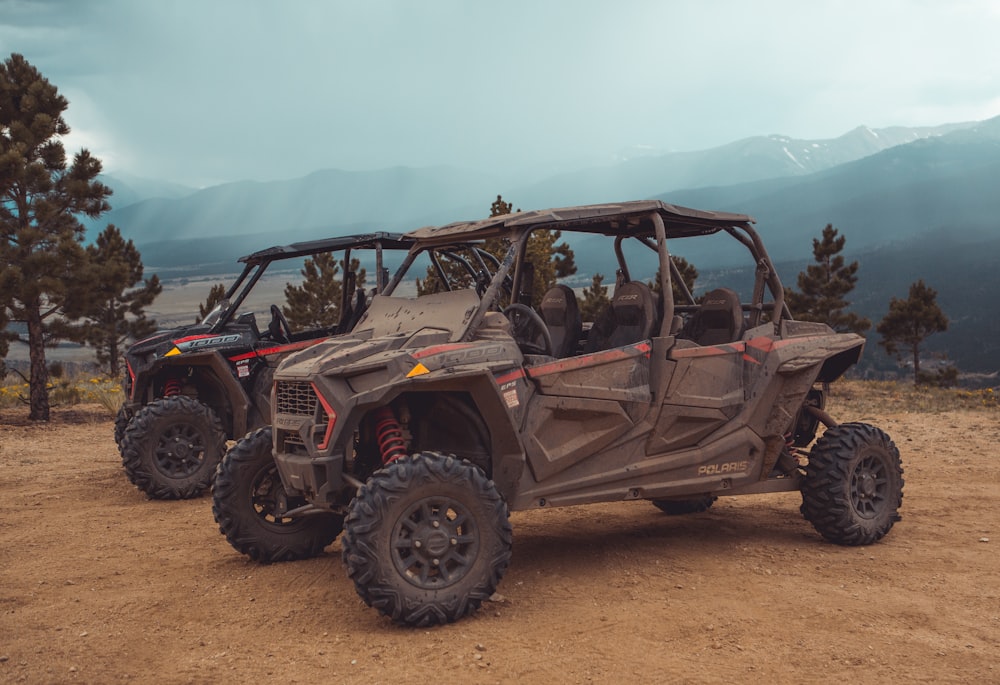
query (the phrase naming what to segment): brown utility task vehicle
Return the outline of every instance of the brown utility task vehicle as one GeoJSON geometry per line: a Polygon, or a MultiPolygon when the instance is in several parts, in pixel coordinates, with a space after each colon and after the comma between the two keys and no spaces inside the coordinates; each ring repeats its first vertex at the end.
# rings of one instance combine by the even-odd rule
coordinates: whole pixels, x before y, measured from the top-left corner
{"type": "Polygon", "coordinates": [[[836,423],[824,409],[823,388],[858,361],[865,340],[819,324],[793,321],[784,303],[782,285],[749,216],[686,209],[654,200],[528,212],[416,230],[407,260],[351,333],[295,353],[276,369],[272,425],[248,436],[227,453],[216,475],[213,510],[222,531],[238,550],[262,562],[315,556],[341,532],[346,570],[364,601],[400,624],[425,625],[453,621],[476,610],[494,592],[510,561],[512,535],[507,512],[642,498],[670,515],[704,511],[720,496],[800,491],[802,513],[824,538],[841,545],[866,545],[881,539],[899,518],[903,481],[899,452],[888,435],[870,424],[836,423]],[[589,326],[582,324],[574,291],[560,284],[545,294],[536,310],[530,302],[532,268],[525,245],[533,230],[560,230],[580,254],[600,248],[618,258],[616,286],[608,309],[589,326]],[[510,247],[496,270],[463,288],[404,298],[397,291],[420,252],[499,238],[510,247]],[[670,255],[690,242],[732,240],[748,251],[754,267],[742,297],[732,288],[713,288],[697,301],[684,286],[670,255]],[[827,429],[813,443],[820,423],[827,429]]]}

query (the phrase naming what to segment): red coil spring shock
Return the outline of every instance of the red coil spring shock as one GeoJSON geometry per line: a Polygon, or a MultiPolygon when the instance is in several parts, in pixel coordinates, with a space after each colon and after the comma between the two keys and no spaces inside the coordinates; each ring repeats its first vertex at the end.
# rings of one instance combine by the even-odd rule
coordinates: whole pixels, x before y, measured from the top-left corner
{"type": "Polygon", "coordinates": [[[164,387],[164,397],[168,397],[181,394],[182,385],[181,380],[177,378],[172,378],[167,380],[164,387]]]}
{"type": "Polygon", "coordinates": [[[380,451],[383,464],[387,464],[407,454],[401,425],[388,405],[373,411],[375,437],[380,451]]]}

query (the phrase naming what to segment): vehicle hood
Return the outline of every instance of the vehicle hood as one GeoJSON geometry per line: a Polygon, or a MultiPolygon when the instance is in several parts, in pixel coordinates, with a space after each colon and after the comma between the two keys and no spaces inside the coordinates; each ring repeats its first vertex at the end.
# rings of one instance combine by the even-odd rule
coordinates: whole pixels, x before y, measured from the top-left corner
{"type": "Polygon", "coordinates": [[[196,324],[189,326],[182,326],[177,328],[160,330],[149,336],[132,344],[127,351],[127,355],[141,355],[151,352],[159,352],[161,347],[166,351],[177,343],[194,336],[209,335],[210,326],[202,324],[196,324]]]}
{"type": "Polygon", "coordinates": [[[450,335],[448,331],[437,329],[424,329],[412,334],[400,334],[376,337],[352,336],[330,339],[293,354],[282,361],[275,373],[275,380],[307,380],[317,375],[353,375],[386,365],[393,357],[408,355],[430,346],[447,343],[450,335]]]}

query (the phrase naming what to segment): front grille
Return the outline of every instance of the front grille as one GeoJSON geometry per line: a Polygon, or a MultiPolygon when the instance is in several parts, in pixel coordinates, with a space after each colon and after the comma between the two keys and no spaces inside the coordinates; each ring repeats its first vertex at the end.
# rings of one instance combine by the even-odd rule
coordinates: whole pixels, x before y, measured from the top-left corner
{"type": "Polygon", "coordinates": [[[305,449],[305,443],[299,435],[285,430],[282,434],[282,441],[281,445],[282,451],[301,451],[298,449],[293,450],[292,448],[298,448],[305,449]]]}
{"type": "Polygon", "coordinates": [[[284,428],[276,427],[276,444],[279,450],[297,452],[306,447],[306,442],[311,441],[319,450],[326,449],[330,439],[335,415],[319,395],[310,382],[296,381],[277,381],[275,389],[276,403],[274,412],[278,415],[300,417],[307,420],[300,423],[294,420],[284,428]]]}
{"type": "Polygon", "coordinates": [[[286,414],[298,416],[315,417],[318,404],[318,399],[311,383],[300,381],[279,381],[276,385],[276,412],[280,414],[286,414]]]}

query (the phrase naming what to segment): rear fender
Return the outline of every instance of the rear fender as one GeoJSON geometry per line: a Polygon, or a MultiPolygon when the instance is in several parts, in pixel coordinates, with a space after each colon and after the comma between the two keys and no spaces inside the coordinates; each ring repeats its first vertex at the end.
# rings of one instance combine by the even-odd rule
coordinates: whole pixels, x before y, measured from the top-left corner
{"type": "Polygon", "coordinates": [[[781,330],[789,336],[778,340],[763,337],[750,339],[747,343],[747,351],[750,356],[764,354],[762,365],[756,366],[752,386],[747,388],[751,401],[748,423],[764,440],[767,446],[764,455],[762,475],[766,475],[778,458],[788,439],[795,439],[796,425],[803,404],[816,383],[828,383],[837,379],[860,358],[865,342],[864,338],[855,334],[837,334],[824,324],[808,324],[801,322],[787,322],[796,324],[793,330],[781,330]],[[768,378],[773,372],[778,378],[768,378]]]}
{"type": "MultiPolygon", "coordinates": [[[[756,339],[763,340],[763,344],[779,354],[778,374],[793,375],[812,367],[820,366],[814,381],[828,383],[840,378],[846,370],[859,361],[866,341],[862,336],[852,333],[836,333],[825,324],[791,321],[782,321],[780,340],[756,339]]],[[[755,340],[751,340],[748,345],[754,346],[755,340]]]]}
{"type": "Polygon", "coordinates": [[[842,376],[848,369],[857,364],[863,351],[864,340],[860,344],[854,347],[843,350],[827,358],[820,370],[816,380],[817,382],[828,383],[834,382],[842,376]]]}

